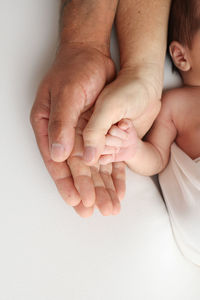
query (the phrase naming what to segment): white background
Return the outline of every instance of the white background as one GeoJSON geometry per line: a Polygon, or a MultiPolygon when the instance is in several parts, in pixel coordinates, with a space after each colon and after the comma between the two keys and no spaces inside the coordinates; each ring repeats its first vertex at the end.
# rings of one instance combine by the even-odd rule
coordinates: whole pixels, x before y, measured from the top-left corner
{"type": "MultiPolygon", "coordinates": [[[[60,197],[42,162],[29,121],[29,114],[39,82],[48,68],[54,56],[57,42],[59,1],[51,0],[18,0],[12,1],[0,0],[0,35],[1,39],[0,54],[0,168],[0,300],[108,300],[166,300],[200,300],[200,270],[185,260],[180,253],[175,244],[164,204],[152,180],[127,172],[127,198],[123,201],[121,215],[113,217],[102,217],[97,211],[91,219],[81,219],[60,197]]],[[[166,69],[165,86],[176,85],[178,81],[170,73],[170,67],[168,63],[166,69]]],[[[117,59],[117,49],[113,38],[112,47],[113,56],[117,59]]]]}

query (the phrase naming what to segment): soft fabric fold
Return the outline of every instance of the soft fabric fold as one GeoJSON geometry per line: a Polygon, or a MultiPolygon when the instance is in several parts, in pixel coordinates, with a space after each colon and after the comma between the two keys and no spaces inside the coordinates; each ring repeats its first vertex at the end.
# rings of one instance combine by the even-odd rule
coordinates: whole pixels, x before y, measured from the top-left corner
{"type": "Polygon", "coordinates": [[[171,155],[169,163],[165,170],[159,175],[159,180],[163,195],[168,211],[174,235],[177,243],[182,253],[195,264],[200,265],[200,158],[193,160],[186,154],[174,143],[171,147],[171,155]]]}

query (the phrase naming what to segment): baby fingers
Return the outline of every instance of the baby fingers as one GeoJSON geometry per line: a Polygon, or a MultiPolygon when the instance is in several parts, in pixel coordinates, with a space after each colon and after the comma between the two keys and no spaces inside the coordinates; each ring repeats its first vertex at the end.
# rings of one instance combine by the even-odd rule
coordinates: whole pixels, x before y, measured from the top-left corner
{"type": "MultiPolygon", "coordinates": [[[[112,136],[117,137],[123,140],[124,140],[128,139],[128,135],[129,136],[127,132],[122,128],[117,127],[119,126],[113,125],[109,131],[108,134],[112,136]]],[[[124,120],[120,121],[121,122],[124,120]]]]}

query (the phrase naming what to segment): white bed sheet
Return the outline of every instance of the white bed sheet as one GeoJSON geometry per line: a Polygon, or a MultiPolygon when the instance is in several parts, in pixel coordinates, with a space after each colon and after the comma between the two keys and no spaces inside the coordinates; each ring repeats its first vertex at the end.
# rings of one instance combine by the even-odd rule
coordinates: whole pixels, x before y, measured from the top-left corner
{"type": "MultiPolygon", "coordinates": [[[[102,217],[98,212],[91,219],[82,219],[75,214],[72,208],[68,207],[60,197],[42,162],[29,121],[29,114],[39,82],[52,60],[56,48],[59,1],[49,0],[20,0],[12,1],[0,0],[0,34],[1,38],[0,57],[0,97],[1,101],[0,118],[0,138],[1,142],[0,157],[0,200],[0,237],[1,241],[0,252],[0,300],[52,300],[56,299],[85,300],[127,300],[131,299],[144,300],[178,300],[196,300],[200,298],[200,270],[185,260],[177,249],[171,231],[164,203],[152,179],[140,176],[127,171],[127,194],[122,206],[121,215],[114,217],[102,217]]],[[[178,79],[171,75],[169,62],[166,66],[165,87],[179,84],[178,79]]],[[[112,52],[114,59],[118,58],[116,43],[113,35],[112,40],[112,52]]]]}

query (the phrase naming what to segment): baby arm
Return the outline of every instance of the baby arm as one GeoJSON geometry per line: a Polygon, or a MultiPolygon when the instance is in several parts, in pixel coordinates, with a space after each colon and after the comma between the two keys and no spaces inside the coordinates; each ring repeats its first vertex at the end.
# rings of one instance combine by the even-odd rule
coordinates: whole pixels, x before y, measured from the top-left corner
{"type": "Polygon", "coordinates": [[[146,137],[144,141],[139,139],[134,128],[132,121],[125,119],[118,123],[118,124],[111,127],[106,138],[106,146],[103,154],[100,159],[100,163],[104,164],[113,161],[125,161],[128,166],[134,171],[142,175],[150,176],[161,172],[166,166],[169,159],[170,147],[176,137],[177,132],[174,124],[172,120],[171,112],[169,103],[164,99],[160,113],[146,137]]]}

